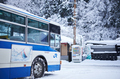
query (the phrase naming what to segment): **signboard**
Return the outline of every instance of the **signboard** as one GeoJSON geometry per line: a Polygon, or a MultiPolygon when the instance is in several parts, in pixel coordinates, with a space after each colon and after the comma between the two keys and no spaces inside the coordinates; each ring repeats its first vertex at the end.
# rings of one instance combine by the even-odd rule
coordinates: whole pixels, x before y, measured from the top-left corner
{"type": "Polygon", "coordinates": [[[80,54],[80,48],[78,47],[74,47],[73,50],[73,54],[80,54]]]}
{"type": "Polygon", "coordinates": [[[82,60],[82,47],[78,45],[73,45],[72,48],[72,62],[81,62],[82,60]]]}
{"type": "Polygon", "coordinates": [[[91,59],[91,49],[90,45],[86,45],[84,51],[87,55],[87,59],[91,59]]]}
{"type": "Polygon", "coordinates": [[[32,47],[32,46],[16,45],[12,45],[11,59],[11,62],[22,62],[31,61],[32,47]]]}

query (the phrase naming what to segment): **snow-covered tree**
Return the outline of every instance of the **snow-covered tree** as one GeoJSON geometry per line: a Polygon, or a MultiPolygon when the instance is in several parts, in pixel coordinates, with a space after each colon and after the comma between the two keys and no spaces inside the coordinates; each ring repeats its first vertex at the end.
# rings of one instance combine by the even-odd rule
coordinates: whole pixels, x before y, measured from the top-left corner
{"type": "MultiPolygon", "coordinates": [[[[77,16],[77,26],[76,24],[77,31],[77,35],[84,35],[86,41],[87,40],[110,40],[115,39],[119,37],[120,37],[120,4],[120,0],[77,0],[77,10],[76,8],[77,16]]],[[[72,34],[73,34],[72,31],[73,26],[72,25],[73,19],[71,19],[73,16],[73,12],[74,8],[73,7],[73,2],[72,5],[69,1],[71,0],[2,0],[2,3],[4,3],[12,5],[26,10],[34,14],[48,19],[59,23],[64,26],[61,26],[62,30],[62,34],[64,35],[72,38],[73,37],[72,34]]]]}

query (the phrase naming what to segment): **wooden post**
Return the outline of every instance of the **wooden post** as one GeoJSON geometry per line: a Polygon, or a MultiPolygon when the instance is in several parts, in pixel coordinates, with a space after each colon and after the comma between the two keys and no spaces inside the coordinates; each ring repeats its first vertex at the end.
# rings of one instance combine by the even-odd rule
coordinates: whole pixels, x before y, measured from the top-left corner
{"type": "Polygon", "coordinates": [[[76,0],[74,0],[74,15],[73,13],[74,18],[74,22],[73,33],[74,34],[73,41],[73,45],[77,44],[76,43],[76,20],[75,15],[76,17],[76,10],[75,12],[76,8],[76,0]]]}

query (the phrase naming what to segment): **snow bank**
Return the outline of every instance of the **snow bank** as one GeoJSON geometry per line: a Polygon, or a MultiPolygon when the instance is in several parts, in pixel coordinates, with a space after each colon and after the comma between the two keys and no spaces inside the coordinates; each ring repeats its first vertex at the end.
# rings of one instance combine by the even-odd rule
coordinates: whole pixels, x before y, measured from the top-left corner
{"type": "Polygon", "coordinates": [[[91,41],[86,41],[85,44],[88,44],[86,43],[91,44],[93,43],[100,44],[113,45],[120,44],[120,41],[116,40],[107,40],[101,41],[97,41],[89,40],[91,41]]]}

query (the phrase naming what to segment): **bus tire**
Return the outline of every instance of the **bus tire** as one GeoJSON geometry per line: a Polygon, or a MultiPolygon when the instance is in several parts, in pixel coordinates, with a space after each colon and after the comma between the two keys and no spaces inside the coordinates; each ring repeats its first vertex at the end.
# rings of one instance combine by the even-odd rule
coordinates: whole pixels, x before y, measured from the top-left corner
{"type": "Polygon", "coordinates": [[[45,69],[44,66],[45,68],[45,63],[43,59],[39,57],[35,58],[35,59],[32,64],[31,69],[31,76],[34,78],[39,78],[43,76],[44,76],[45,69]]]}

